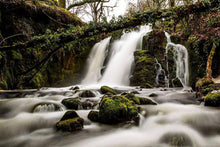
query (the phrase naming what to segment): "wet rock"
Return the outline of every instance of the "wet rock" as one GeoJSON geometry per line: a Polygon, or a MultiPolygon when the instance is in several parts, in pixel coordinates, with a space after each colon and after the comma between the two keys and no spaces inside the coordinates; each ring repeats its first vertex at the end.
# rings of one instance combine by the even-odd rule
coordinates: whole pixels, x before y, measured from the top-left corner
{"type": "Polygon", "coordinates": [[[102,86],[100,90],[102,94],[107,94],[116,95],[117,93],[115,90],[107,86],[102,86]]]}
{"type": "Polygon", "coordinates": [[[86,90],[84,91],[80,94],[78,95],[81,97],[95,97],[96,96],[93,92],[89,90],[86,90]]]}
{"type": "Polygon", "coordinates": [[[137,91],[135,90],[130,93],[137,94],[141,94],[137,91]]]}
{"type": "Polygon", "coordinates": [[[91,121],[98,122],[99,122],[99,111],[93,111],[93,110],[89,112],[88,117],[91,121]]]}
{"type": "Polygon", "coordinates": [[[205,105],[205,106],[209,106],[218,107],[220,106],[220,92],[215,92],[217,93],[210,93],[206,95],[204,99],[205,105]]]}
{"type": "Polygon", "coordinates": [[[169,133],[165,134],[161,137],[160,142],[165,143],[171,146],[182,146],[180,147],[187,146],[193,146],[193,143],[191,139],[186,135],[182,133],[169,133]]]}
{"type": "Polygon", "coordinates": [[[33,113],[40,112],[50,112],[61,111],[62,110],[60,106],[58,104],[50,103],[40,103],[36,105],[35,105],[32,111],[33,113]]]}
{"type": "Polygon", "coordinates": [[[61,103],[68,109],[71,109],[78,110],[80,105],[81,105],[81,101],[80,103],[81,98],[66,98],[68,99],[63,99],[61,103]]]}
{"type": "Polygon", "coordinates": [[[68,90],[77,90],[81,89],[77,86],[73,87],[72,87],[68,90]]]}
{"type": "Polygon", "coordinates": [[[79,130],[81,130],[83,127],[84,120],[78,116],[78,114],[74,111],[67,111],[64,115],[58,123],[57,121],[56,128],[59,131],[67,132],[71,132],[79,130]]]}
{"type": "Polygon", "coordinates": [[[136,95],[132,93],[127,93],[129,94],[124,95],[126,98],[132,101],[136,104],[141,105],[155,105],[157,104],[150,99],[141,97],[134,96],[136,95]]]}
{"type": "Polygon", "coordinates": [[[154,93],[152,93],[148,96],[151,97],[157,97],[158,95],[154,93]]]}
{"type": "Polygon", "coordinates": [[[129,121],[138,116],[138,110],[134,103],[123,96],[115,96],[111,97],[103,98],[100,104],[99,118],[99,122],[105,123],[108,124],[115,124],[126,121],[129,121]]]}

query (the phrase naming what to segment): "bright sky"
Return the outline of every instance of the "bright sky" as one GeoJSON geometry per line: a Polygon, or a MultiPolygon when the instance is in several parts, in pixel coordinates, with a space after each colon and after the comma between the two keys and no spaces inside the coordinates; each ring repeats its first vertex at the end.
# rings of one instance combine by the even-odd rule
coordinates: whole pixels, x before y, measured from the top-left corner
{"type": "MultiPolygon", "coordinates": [[[[110,2],[106,3],[105,4],[105,5],[110,6],[114,6],[117,1],[117,7],[114,8],[113,12],[110,13],[110,18],[109,18],[110,20],[113,15],[116,17],[120,16],[118,15],[122,15],[126,12],[127,6],[127,0],[110,0],[110,2]]],[[[86,16],[82,17],[84,18],[80,18],[84,20],[82,21],[90,21],[90,17],[86,16]]]]}
{"type": "Polygon", "coordinates": [[[127,0],[110,0],[109,4],[113,5],[113,7],[116,2],[117,1],[118,1],[117,6],[114,10],[113,13],[116,17],[120,15],[122,15],[126,12],[127,4],[127,0]]]}

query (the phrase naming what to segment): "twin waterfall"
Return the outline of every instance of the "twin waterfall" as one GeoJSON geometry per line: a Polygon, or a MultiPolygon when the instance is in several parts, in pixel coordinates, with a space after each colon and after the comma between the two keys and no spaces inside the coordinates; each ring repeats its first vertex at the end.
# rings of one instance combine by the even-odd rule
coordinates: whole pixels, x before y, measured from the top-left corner
{"type": "MultiPolygon", "coordinates": [[[[91,51],[91,52],[87,61],[87,69],[86,74],[81,84],[86,85],[100,84],[128,86],[130,82],[129,81],[131,75],[133,62],[134,62],[134,51],[142,49],[142,40],[144,36],[152,30],[150,26],[142,26],[139,31],[133,31],[122,35],[120,40],[114,41],[110,46],[111,37],[105,39],[100,42],[95,44],[91,51]]],[[[171,42],[169,34],[165,32],[167,38],[166,55],[171,47],[174,56],[173,57],[175,61],[176,65],[176,76],[181,82],[184,88],[188,86],[189,81],[188,60],[188,55],[187,50],[184,46],[177,44],[171,42]]],[[[156,74],[155,82],[157,82],[159,73],[163,71],[165,75],[165,70],[163,70],[161,66],[155,58],[158,67],[156,74]]],[[[169,79],[166,78],[170,76],[168,72],[165,77],[166,87],[169,87],[169,79]]],[[[167,64],[167,72],[168,70],[168,62],[167,64]]]]}

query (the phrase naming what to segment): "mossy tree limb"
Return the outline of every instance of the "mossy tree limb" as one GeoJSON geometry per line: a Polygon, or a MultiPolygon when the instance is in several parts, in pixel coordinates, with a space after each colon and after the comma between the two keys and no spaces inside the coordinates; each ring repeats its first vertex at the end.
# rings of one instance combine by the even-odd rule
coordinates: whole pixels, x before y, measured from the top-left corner
{"type": "MultiPolygon", "coordinates": [[[[159,20],[163,18],[170,18],[177,19],[178,17],[178,20],[182,19],[187,15],[200,12],[204,12],[209,10],[213,8],[219,7],[220,3],[219,0],[207,0],[209,1],[204,1],[194,4],[184,6],[180,6],[169,9],[159,10],[155,10],[142,13],[136,13],[133,17],[127,18],[129,17],[123,17],[121,18],[117,21],[113,23],[97,23],[94,25],[85,25],[85,26],[80,29],[82,30],[75,29],[75,31],[72,31],[73,28],[70,29],[70,33],[64,33],[64,32],[57,34],[59,39],[55,42],[58,44],[63,43],[67,43],[76,40],[84,38],[89,37],[103,33],[107,33],[118,30],[127,28],[131,28],[140,25],[148,23],[153,23],[157,20],[159,20]]],[[[45,43],[45,37],[44,35],[24,43],[19,43],[12,46],[4,46],[0,47],[0,51],[14,50],[19,49],[36,46],[37,44],[41,43],[45,43]]],[[[0,6],[4,4],[0,0],[0,6]]],[[[18,5],[14,5],[15,8],[18,5]]]]}
{"type": "Polygon", "coordinates": [[[213,57],[215,53],[216,47],[216,46],[213,42],[213,45],[208,58],[206,70],[206,74],[207,78],[212,79],[212,63],[213,57]]]}

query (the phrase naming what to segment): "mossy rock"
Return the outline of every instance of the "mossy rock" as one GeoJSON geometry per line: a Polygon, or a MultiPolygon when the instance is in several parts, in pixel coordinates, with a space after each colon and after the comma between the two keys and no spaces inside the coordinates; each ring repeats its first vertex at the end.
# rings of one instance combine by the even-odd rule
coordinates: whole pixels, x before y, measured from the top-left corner
{"type": "Polygon", "coordinates": [[[203,78],[201,79],[196,82],[196,87],[195,85],[196,90],[196,94],[197,98],[201,99],[202,97],[214,90],[215,89],[211,86],[209,86],[214,84],[214,81],[211,79],[207,78],[203,78]]]}
{"type": "Polygon", "coordinates": [[[204,103],[205,101],[205,106],[209,106],[218,107],[220,106],[220,92],[215,92],[217,93],[210,93],[205,96],[204,103]]]}
{"type": "Polygon", "coordinates": [[[193,146],[193,143],[191,139],[186,135],[182,133],[166,133],[168,134],[164,134],[161,138],[160,141],[163,143],[165,143],[171,146],[185,147],[186,146],[193,146]]]}
{"type": "Polygon", "coordinates": [[[132,93],[129,93],[123,96],[130,100],[134,102],[135,104],[142,105],[158,105],[150,99],[141,97],[137,97],[136,95],[132,93]]]}
{"type": "Polygon", "coordinates": [[[95,111],[91,110],[88,115],[88,117],[91,121],[98,122],[99,122],[99,111],[95,111]]]}
{"type": "Polygon", "coordinates": [[[71,109],[78,110],[80,103],[81,105],[80,99],[82,98],[66,98],[68,99],[63,99],[61,103],[68,109],[71,109]]]}
{"type": "Polygon", "coordinates": [[[79,96],[82,97],[95,97],[96,96],[93,92],[89,90],[86,90],[82,92],[82,94],[81,92],[79,96]]]}
{"type": "Polygon", "coordinates": [[[112,95],[116,95],[117,93],[115,90],[107,86],[102,86],[100,89],[101,93],[103,94],[112,95]]]}
{"type": "Polygon", "coordinates": [[[100,104],[99,119],[100,122],[108,124],[115,124],[126,121],[129,121],[138,116],[138,109],[135,105],[135,103],[129,100],[123,96],[115,96],[111,97],[103,98],[100,104]]]}
{"type": "Polygon", "coordinates": [[[59,122],[56,123],[56,128],[58,131],[69,132],[73,132],[79,130],[81,130],[83,127],[84,120],[78,116],[78,114],[74,111],[67,111],[64,115],[59,122]]]}
{"type": "Polygon", "coordinates": [[[129,83],[133,86],[138,86],[142,85],[145,88],[152,88],[155,82],[155,74],[154,69],[155,71],[155,65],[154,58],[150,55],[149,51],[145,50],[139,50],[141,51],[136,51],[134,54],[135,61],[134,62],[134,69],[132,74],[131,83],[129,83]]]}

